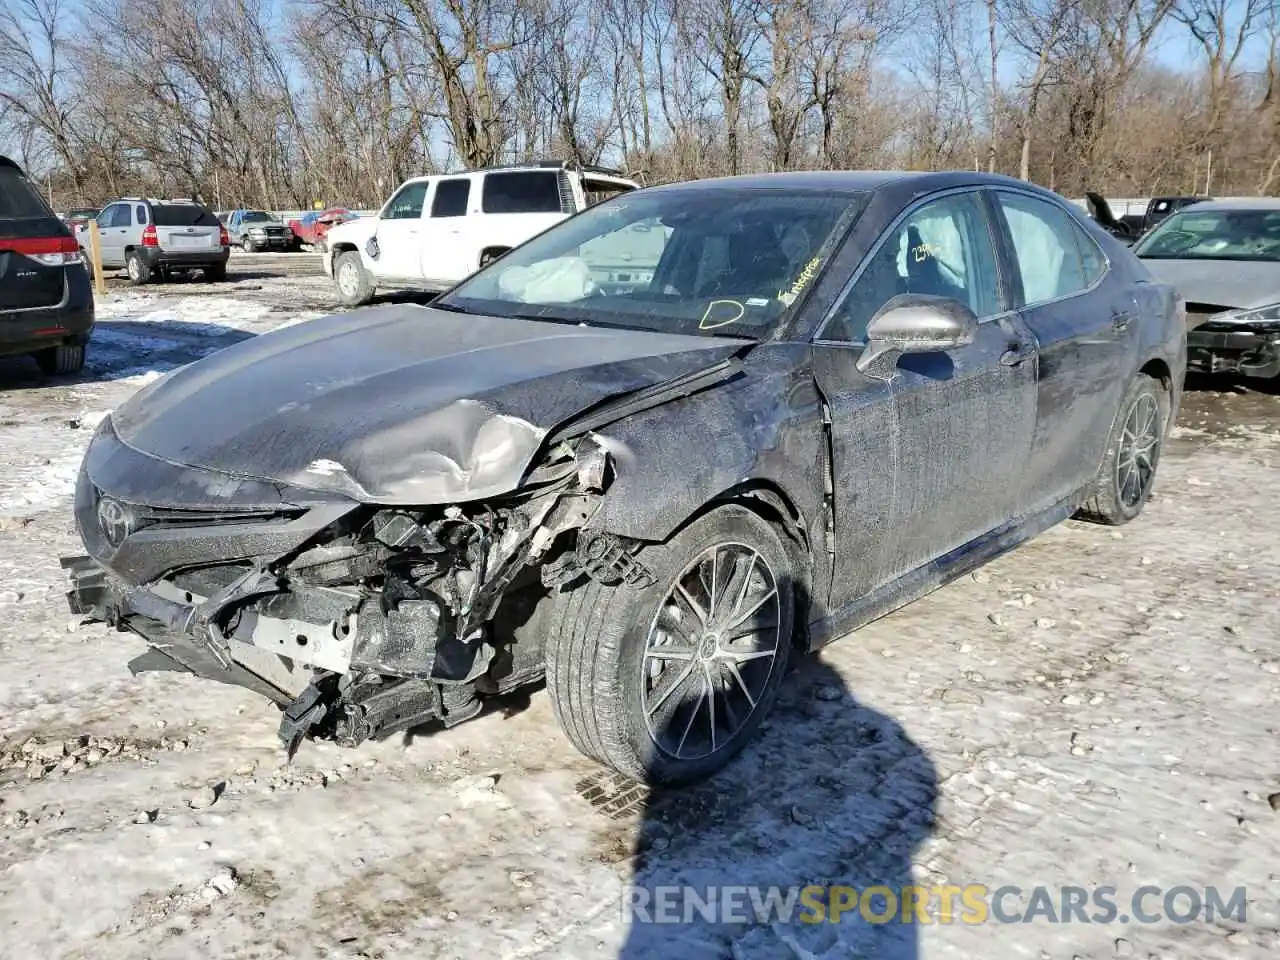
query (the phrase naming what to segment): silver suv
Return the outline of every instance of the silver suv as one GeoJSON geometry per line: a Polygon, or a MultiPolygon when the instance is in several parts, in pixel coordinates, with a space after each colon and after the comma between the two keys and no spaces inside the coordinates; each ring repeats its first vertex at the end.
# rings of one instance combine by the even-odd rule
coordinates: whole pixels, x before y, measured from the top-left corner
{"type": "MultiPolygon", "coordinates": [[[[162,200],[145,198],[122,198],[105,206],[96,218],[99,233],[102,263],[105,268],[126,269],[131,284],[140,285],[178,270],[201,269],[209,281],[225,280],[230,240],[226,229],[211,210],[191,199],[162,200]]],[[[76,236],[81,248],[88,254],[90,245],[87,225],[77,229],[76,236]]]]}

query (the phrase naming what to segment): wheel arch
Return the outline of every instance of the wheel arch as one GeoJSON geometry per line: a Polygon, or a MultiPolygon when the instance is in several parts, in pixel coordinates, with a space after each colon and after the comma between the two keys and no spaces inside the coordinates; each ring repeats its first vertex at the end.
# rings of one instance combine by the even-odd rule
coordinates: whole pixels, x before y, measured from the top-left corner
{"type": "MultiPolygon", "coordinates": [[[[796,582],[797,610],[822,604],[827,598],[815,595],[815,590],[819,590],[822,577],[813,548],[813,536],[795,497],[776,481],[761,476],[736,483],[707,499],[656,542],[667,543],[698,520],[717,509],[732,505],[745,509],[759,517],[778,531],[784,548],[791,554],[796,582]]],[[[797,619],[794,641],[799,648],[806,643],[804,623],[797,619]]]]}

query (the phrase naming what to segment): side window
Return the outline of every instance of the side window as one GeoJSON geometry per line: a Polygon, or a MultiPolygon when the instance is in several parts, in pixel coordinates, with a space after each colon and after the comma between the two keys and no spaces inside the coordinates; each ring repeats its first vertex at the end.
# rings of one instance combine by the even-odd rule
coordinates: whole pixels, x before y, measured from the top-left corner
{"type": "Polygon", "coordinates": [[[863,342],[868,322],[891,299],[899,294],[914,293],[949,297],[967,304],[980,319],[1000,312],[999,284],[994,249],[984,207],[978,193],[965,193],[923,203],[883,236],[856,282],[822,333],[823,339],[844,342],[863,342]]]}
{"type": "Polygon", "coordinates": [[[426,195],[428,191],[429,183],[424,181],[409,184],[402,188],[388,204],[384,219],[413,219],[422,217],[426,195]]]}
{"type": "Polygon", "coordinates": [[[1107,269],[1107,262],[1104,255],[1098,245],[1079,224],[1072,222],[1070,225],[1074,234],[1081,259],[1083,279],[1086,287],[1090,287],[1100,279],[1107,269]]]}
{"type": "Polygon", "coordinates": [[[470,180],[465,178],[442,180],[437,183],[431,207],[431,217],[437,218],[466,216],[469,196],[470,180]]]}
{"type": "Polygon", "coordinates": [[[135,207],[135,223],[139,225],[145,225],[147,222],[147,215],[145,205],[140,204],[135,207]]]}
{"type": "Polygon", "coordinates": [[[127,205],[121,204],[116,204],[108,208],[106,216],[102,222],[102,226],[107,227],[123,227],[129,225],[129,215],[127,205]]]}
{"type": "Polygon", "coordinates": [[[1073,295],[1087,289],[1093,282],[1087,279],[1075,228],[1065,212],[1052,203],[1022,194],[997,191],[998,201],[1008,227],[1022,283],[1024,305],[1030,306],[1073,295]]]}

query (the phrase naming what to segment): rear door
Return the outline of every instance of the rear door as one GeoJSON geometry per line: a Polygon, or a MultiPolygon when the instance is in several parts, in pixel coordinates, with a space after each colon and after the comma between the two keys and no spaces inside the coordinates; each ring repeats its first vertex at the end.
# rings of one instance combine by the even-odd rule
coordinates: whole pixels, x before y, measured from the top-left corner
{"type": "Polygon", "coordinates": [[[66,294],[66,263],[79,260],[75,239],[16,166],[0,158],[0,314],[56,306],[64,301],[66,294]]]}
{"type": "Polygon", "coordinates": [[[1001,188],[993,193],[1005,237],[1005,256],[1010,259],[1019,312],[1039,344],[1035,439],[1022,474],[1034,506],[1043,507],[1073,494],[1094,476],[1131,368],[1130,348],[1133,320],[1137,308],[1131,291],[1112,276],[1104,252],[1064,207],[1035,195],[1001,188]]]}
{"type": "Polygon", "coordinates": [[[122,202],[109,205],[97,218],[101,255],[104,266],[122,266],[124,262],[124,251],[131,221],[128,203],[122,202]]]}
{"type": "Polygon", "coordinates": [[[471,179],[467,177],[447,177],[437,181],[430,200],[429,214],[424,223],[420,254],[421,258],[420,271],[423,278],[430,282],[451,285],[463,279],[477,268],[479,260],[479,253],[472,230],[468,230],[468,214],[471,196],[471,179]]]}
{"type": "Polygon", "coordinates": [[[197,204],[175,203],[154,203],[151,208],[159,246],[164,250],[176,253],[207,253],[216,254],[220,249],[220,238],[221,226],[214,213],[197,204]]]}

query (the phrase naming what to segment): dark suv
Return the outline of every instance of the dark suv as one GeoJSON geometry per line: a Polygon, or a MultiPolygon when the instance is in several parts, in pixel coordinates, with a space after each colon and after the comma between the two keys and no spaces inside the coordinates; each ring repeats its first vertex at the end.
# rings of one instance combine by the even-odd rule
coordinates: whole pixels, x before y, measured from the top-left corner
{"type": "Polygon", "coordinates": [[[86,347],[95,321],[94,302],[90,281],[76,238],[36,191],[16,163],[0,155],[0,355],[32,354],[43,371],[50,374],[76,373],[84,367],[86,347]]]}
{"type": "MultiPolygon", "coordinates": [[[[162,200],[142,198],[122,198],[105,206],[97,217],[102,265],[107,268],[125,268],[131,284],[140,285],[174,270],[201,269],[209,281],[225,280],[230,241],[227,231],[214,212],[197,202],[189,199],[162,200]]],[[[89,252],[87,228],[76,230],[80,246],[89,252]]]]}

